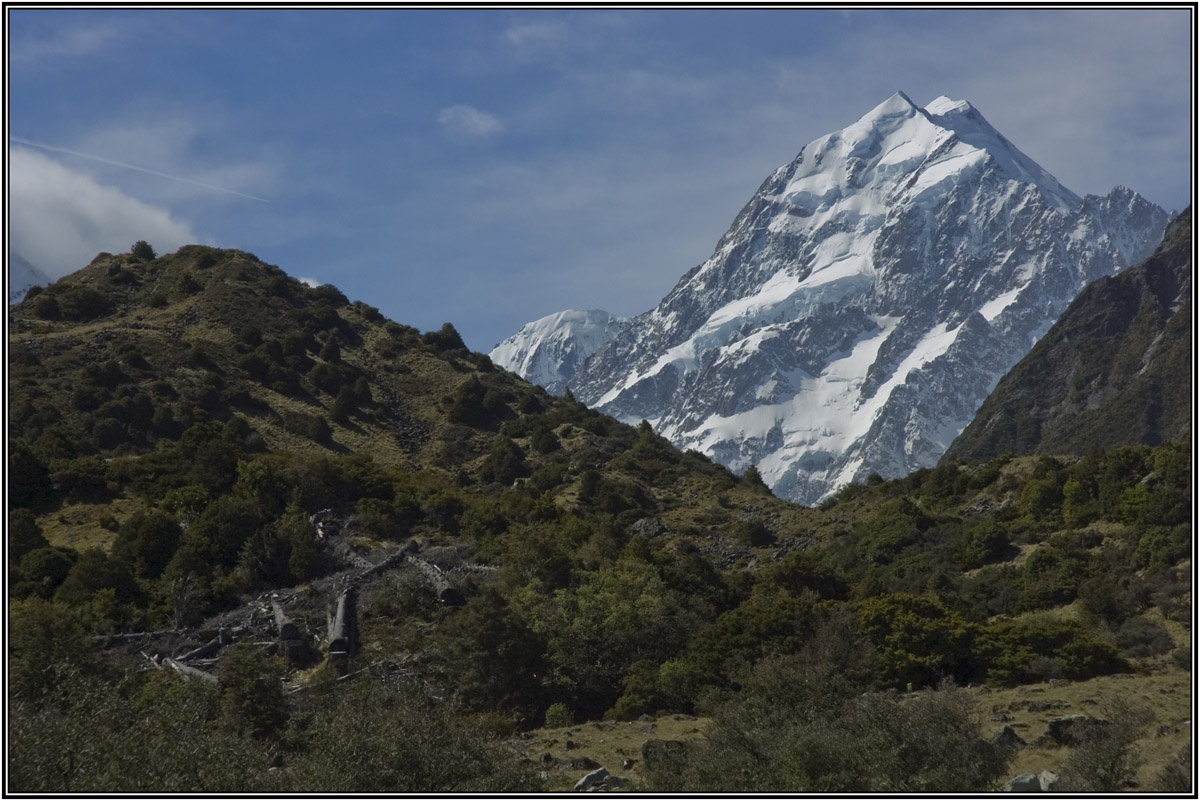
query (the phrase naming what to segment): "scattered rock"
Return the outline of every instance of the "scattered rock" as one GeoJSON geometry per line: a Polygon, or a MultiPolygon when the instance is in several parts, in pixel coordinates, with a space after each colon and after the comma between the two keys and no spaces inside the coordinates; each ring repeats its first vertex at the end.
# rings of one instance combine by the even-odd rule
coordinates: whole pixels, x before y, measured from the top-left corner
{"type": "Polygon", "coordinates": [[[564,746],[566,750],[575,750],[576,746],[575,742],[571,740],[567,740],[564,746]]]}
{"type": "Polygon", "coordinates": [[[603,792],[610,791],[627,786],[630,782],[623,777],[612,775],[605,768],[601,767],[580,778],[573,788],[577,792],[603,792]]]}
{"type": "Polygon", "coordinates": [[[1046,792],[1053,791],[1059,780],[1059,775],[1048,770],[1044,770],[1038,774],[1038,779],[1041,791],[1046,792]]]}
{"type": "Polygon", "coordinates": [[[1041,792],[1041,784],[1037,775],[1033,774],[1021,774],[1007,781],[1002,788],[1003,792],[1023,793],[1034,792],[1041,792]]]}
{"type": "Polygon", "coordinates": [[[1012,720],[1011,716],[1006,713],[1001,712],[999,713],[992,714],[990,719],[994,722],[1001,722],[1006,723],[1012,720]]]}
{"type": "Polygon", "coordinates": [[[660,762],[674,755],[680,754],[686,747],[683,742],[676,740],[665,740],[656,738],[647,740],[641,745],[641,755],[644,763],[648,766],[656,762],[660,762]]]}
{"type": "Polygon", "coordinates": [[[991,738],[990,742],[993,746],[1004,749],[1013,749],[1027,745],[1026,741],[1018,735],[1012,727],[1005,725],[996,731],[991,738]]]}
{"type": "Polygon", "coordinates": [[[659,536],[667,530],[666,528],[657,517],[650,516],[640,519],[631,525],[630,530],[630,534],[635,535],[640,534],[647,538],[653,538],[659,536]]]}
{"type": "Polygon", "coordinates": [[[1046,737],[1051,741],[1060,745],[1076,745],[1087,731],[1096,727],[1109,725],[1107,721],[1082,714],[1074,714],[1051,720],[1048,726],[1046,737]]]}
{"type": "Polygon", "coordinates": [[[611,775],[605,768],[601,767],[580,778],[574,786],[574,791],[578,792],[587,791],[595,785],[603,783],[611,775]]]}
{"type": "Polygon", "coordinates": [[[587,757],[577,757],[569,760],[568,764],[571,770],[592,770],[600,767],[599,763],[587,757]]]}

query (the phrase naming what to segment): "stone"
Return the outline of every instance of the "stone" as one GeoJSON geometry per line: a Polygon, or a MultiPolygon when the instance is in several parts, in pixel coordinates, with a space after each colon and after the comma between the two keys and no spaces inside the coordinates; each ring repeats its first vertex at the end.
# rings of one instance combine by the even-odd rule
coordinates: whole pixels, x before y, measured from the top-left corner
{"type": "Polygon", "coordinates": [[[1025,793],[1032,792],[1042,792],[1041,784],[1037,775],[1033,774],[1021,774],[1007,781],[1001,790],[1004,792],[1025,793]]]}
{"type": "Polygon", "coordinates": [[[630,526],[630,533],[634,535],[639,534],[647,538],[653,538],[659,536],[667,530],[658,518],[652,516],[639,519],[630,526]]]}
{"type": "Polygon", "coordinates": [[[675,740],[654,739],[647,739],[641,746],[641,753],[644,763],[648,766],[656,762],[660,762],[669,755],[681,753],[686,747],[683,742],[675,740]]]}
{"type": "Polygon", "coordinates": [[[605,768],[601,767],[585,775],[578,780],[574,786],[574,791],[581,792],[589,790],[589,788],[602,783],[611,775],[605,768]]]}
{"type": "Polygon", "coordinates": [[[1011,749],[1027,745],[1026,741],[1018,735],[1011,726],[1005,725],[996,731],[990,739],[991,745],[1004,749],[1011,749]]]}
{"type": "Polygon", "coordinates": [[[1048,770],[1044,770],[1038,774],[1038,779],[1041,791],[1048,792],[1053,791],[1059,780],[1059,775],[1048,770]]]}
{"type": "Polygon", "coordinates": [[[1077,744],[1086,731],[1095,727],[1109,725],[1107,721],[1081,714],[1073,714],[1051,720],[1048,726],[1046,737],[1050,740],[1060,745],[1072,745],[1077,744]]]}
{"type": "Polygon", "coordinates": [[[573,770],[592,770],[601,767],[597,762],[587,757],[577,757],[569,760],[568,765],[573,770]]]}

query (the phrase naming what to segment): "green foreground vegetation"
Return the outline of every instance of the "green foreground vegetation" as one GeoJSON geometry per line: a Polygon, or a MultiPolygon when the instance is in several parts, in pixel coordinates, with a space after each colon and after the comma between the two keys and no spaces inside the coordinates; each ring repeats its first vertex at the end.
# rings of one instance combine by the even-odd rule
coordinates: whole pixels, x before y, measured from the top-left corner
{"type": "MultiPolygon", "coordinates": [[[[1097,450],[1080,459],[1003,456],[983,464],[944,464],[900,479],[849,486],[816,509],[774,499],[753,469],[740,478],[696,452],[680,452],[644,424],[633,428],[531,386],[466,349],[451,325],[422,334],[329,287],[309,288],[247,254],[192,246],[160,258],[135,246],[132,254],[102,254],[88,268],[26,299],[10,316],[9,461],[9,790],[13,792],[494,791],[551,789],[541,764],[522,753],[534,729],[671,714],[705,716],[705,731],[638,767],[638,790],[959,791],[995,789],[1009,777],[1015,751],[981,739],[985,711],[975,690],[1190,670],[1191,454],[1188,442],[1097,450]],[[463,603],[449,606],[416,580],[380,580],[360,594],[360,650],[345,660],[286,660],[275,643],[226,645],[214,684],[148,668],[137,648],[115,648],[115,633],[197,629],[273,589],[312,594],[340,566],[311,520],[321,510],[343,522],[341,537],[367,557],[400,548],[453,549],[478,569],[453,575],[463,603]]],[[[1132,706],[1064,747],[1060,790],[1188,789],[1191,763],[1172,754],[1146,776],[1140,738],[1167,722],[1132,706]]],[[[324,628],[316,606],[302,628],[324,628]]]]}

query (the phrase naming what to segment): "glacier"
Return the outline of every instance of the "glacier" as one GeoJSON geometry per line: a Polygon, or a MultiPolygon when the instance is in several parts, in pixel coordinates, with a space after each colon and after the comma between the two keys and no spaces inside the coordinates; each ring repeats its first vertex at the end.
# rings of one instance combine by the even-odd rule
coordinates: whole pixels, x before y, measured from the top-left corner
{"type": "Polygon", "coordinates": [[[44,273],[19,254],[10,251],[8,269],[8,305],[20,303],[24,298],[29,290],[36,286],[47,286],[52,282],[44,273]]]}
{"type": "Polygon", "coordinates": [[[618,317],[602,310],[564,310],[526,324],[515,334],[497,345],[490,351],[489,356],[495,364],[518,374],[554,394],[562,394],[577,368],[593,353],[624,329],[630,322],[629,318],[618,317]]]}
{"type": "MultiPolygon", "coordinates": [[[[1031,348],[1085,284],[1138,262],[1157,244],[1167,223],[1167,212],[1121,186],[1104,196],[1077,196],[995,130],[970,103],[941,97],[921,108],[899,91],[849,126],[808,143],[793,161],[773,171],[740,213],[706,262],[690,270],[654,309],[590,337],[575,351],[561,335],[543,352],[574,360],[564,369],[532,358],[531,349],[504,364],[537,383],[565,381],[579,400],[627,422],[647,421],[681,448],[696,448],[738,472],[754,464],[777,495],[802,503],[815,504],[849,482],[865,480],[872,472],[891,479],[934,464],[1002,376],[1031,348]]],[[[554,328],[553,315],[526,327],[554,328]]]]}

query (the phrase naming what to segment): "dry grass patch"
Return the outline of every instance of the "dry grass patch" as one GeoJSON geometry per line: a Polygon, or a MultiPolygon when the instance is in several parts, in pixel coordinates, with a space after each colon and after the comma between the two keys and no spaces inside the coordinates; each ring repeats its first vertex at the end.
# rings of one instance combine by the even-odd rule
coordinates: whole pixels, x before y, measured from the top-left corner
{"type": "Polygon", "coordinates": [[[116,539],[119,526],[128,520],[135,512],[145,509],[144,503],[125,497],[103,503],[95,504],[84,503],[65,505],[56,511],[39,517],[37,521],[50,545],[70,548],[80,552],[92,548],[98,548],[108,553],[116,539]]]}
{"type": "Polygon", "coordinates": [[[641,747],[647,740],[654,739],[686,741],[700,739],[711,724],[710,719],[678,714],[653,718],[646,716],[634,721],[611,721],[589,722],[566,727],[537,729],[521,740],[521,747],[525,754],[545,771],[549,783],[547,789],[553,792],[571,790],[579,779],[596,768],[576,768],[571,765],[572,760],[587,759],[605,768],[612,774],[630,780],[636,792],[646,779],[642,764],[641,747]],[[634,760],[630,768],[621,767],[626,759],[634,760]]]}

